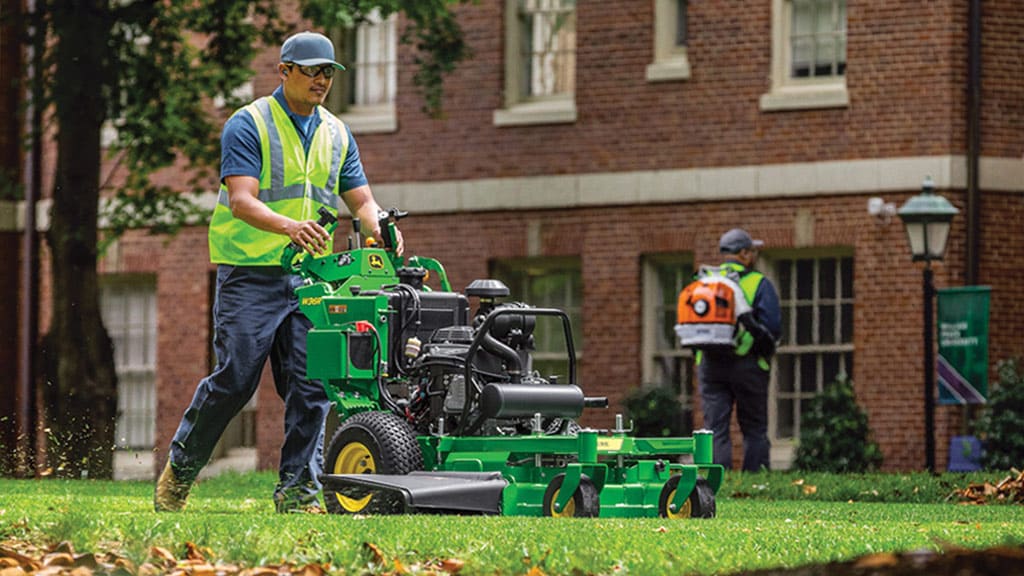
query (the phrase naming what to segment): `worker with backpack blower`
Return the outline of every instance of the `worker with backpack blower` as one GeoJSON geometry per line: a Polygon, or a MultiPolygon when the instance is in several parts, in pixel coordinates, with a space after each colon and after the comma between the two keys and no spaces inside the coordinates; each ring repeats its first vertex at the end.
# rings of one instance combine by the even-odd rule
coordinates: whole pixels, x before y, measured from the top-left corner
{"type": "Polygon", "coordinates": [[[763,242],[752,238],[746,230],[731,229],[720,237],[719,248],[725,260],[719,267],[703,267],[694,285],[699,285],[703,276],[705,289],[716,280],[712,297],[704,299],[695,298],[691,286],[680,295],[678,332],[683,345],[697,349],[698,376],[705,426],[714,432],[714,463],[731,469],[732,445],[729,430],[734,402],[743,438],[743,470],[752,471],[770,468],[770,442],[768,438],[768,394],[771,360],[781,335],[781,314],[777,290],[764,275],[753,269],[763,242]],[[720,327],[707,323],[715,316],[729,318],[727,345],[723,343],[720,327]],[[688,324],[691,319],[705,324],[688,324]]]}

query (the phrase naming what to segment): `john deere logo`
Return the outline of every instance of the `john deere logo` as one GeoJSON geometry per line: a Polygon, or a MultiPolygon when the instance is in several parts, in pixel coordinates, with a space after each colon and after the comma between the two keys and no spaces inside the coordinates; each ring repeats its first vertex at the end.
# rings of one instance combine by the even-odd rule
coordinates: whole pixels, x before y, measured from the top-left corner
{"type": "Polygon", "coordinates": [[[371,254],[368,261],[370,268],[379,270],[384,268],[384,262],[381,256],[377,254],[371,254]]]}

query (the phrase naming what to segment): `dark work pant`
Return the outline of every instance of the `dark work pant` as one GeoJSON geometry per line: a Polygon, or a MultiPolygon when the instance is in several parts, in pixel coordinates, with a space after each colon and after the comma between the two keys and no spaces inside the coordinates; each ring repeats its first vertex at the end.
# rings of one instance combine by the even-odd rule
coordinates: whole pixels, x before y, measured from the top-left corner
{"type": "Polygon", "coordinates": [[[319,479],[323,464],[324,424],[330,405],[324,390],[318,382],[306,380],[306,335],[312,324],[300,311],[294,289],[301,284],[301,277],[281,273],[272,268],[219,265],[217,270],[216,295],[213,312],[215,348],[217,363],[213,373],[200,381],[171,443],[170,461],[181,478],[191,481],[208,461],[216,444],[228,423],[245,405],[257,390],[262,371],[269,356],[277,392],[285,404],[285,433],[275,497],[311,503],[320,490],[319,479]]]}
{"type": "Polygon", "coordinates": [[[729,353],[714,355],[705,353],[698,369],[699,386],[704,417],[704,426],[714,433],[714,462],[730,469],[732,464],[732,445],[730,435],[730,422],[734,402],[737,410],[737,418],[743,437],[743,471],[755,471],[770,468],[770,443],[767,433],[768,417],[767,413],[769,373],[758,365],[756,358],[750,356],[738,357],[729,353]]]}

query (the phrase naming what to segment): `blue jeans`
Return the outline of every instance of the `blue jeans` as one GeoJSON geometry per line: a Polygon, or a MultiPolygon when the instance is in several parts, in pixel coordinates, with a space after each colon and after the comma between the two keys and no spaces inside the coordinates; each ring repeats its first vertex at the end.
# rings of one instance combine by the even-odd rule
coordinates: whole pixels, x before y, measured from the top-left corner
{"type": "Polygon", "coordinates": [[[705,427],[713,431],[714,461],[729,470],[732,466],[732,444],[730,436],[730,423],[734,402],[737,410],[737,419],[743,435],[743,471],[756,471],[770,468],[770,443],[767,433],[768,418],[767,411],[769,379],[770,373],[758,366],[756,358],[750,356],[738,357],[730,353],[716,355],[705,354],[698,368],[698,375],[705,427]]]}
{"type": "Polygon", "coordinates": [[[181,480],[192,481],[209,459],[216,444],[229,422],[246,404],[257,390],[263,368],[269,356],[277,392],[285,404],[285,435],[281,453],[279,480],[274,495],[275,501],[314,503],[320,488],[319,478],[323,465],[324,426],[330,405],[322,385],[306,379],[306,335],[312,324],[299,310],[295,288],[301,285],[301,277],[286,274],[273,267],[248,267],[223,265],[217,267],[216,294],[213,310],[213,342],[218,362],[212,374],[201,380],[172,441],[169,458],[176,474],[181,480]]]}

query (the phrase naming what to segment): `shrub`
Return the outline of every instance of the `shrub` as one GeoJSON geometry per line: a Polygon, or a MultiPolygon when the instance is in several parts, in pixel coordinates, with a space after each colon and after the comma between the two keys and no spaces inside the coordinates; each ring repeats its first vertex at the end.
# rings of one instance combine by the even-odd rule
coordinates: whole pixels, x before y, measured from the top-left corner
{"type": "Polygon", "coordinates": [[[988,469],[1007,470],[1014,467],[1020,468],[1024,462],[1024,377],[1020,369],[1020,359],[1010,359],[999,362],[997,366],[999,381],[990,392],[988,402],[977,425],[977,431],[984,443],[983,465],[988,469]]]}
{"type": "Polygon", "coordinates": [[[676,394],[667,388],[658,386],[636,388],[626,396],[625,405],[627,417],[633,421],[633,435],[640,437],[671,437],[688,435],[692,426],[692,420],[688,411],[684,409],[676,394]]]}
{"type": "Polygon", "coordinates": [[[882,463],[882,454],[877,444],[871,440],[867,414],[856,403],[852,382],[845,374],[840,374],[835,381],[812,399],[809,411],[803,415],[798,446],[794,466],[799,470],[837,472],[863,472],[875,469],[882,463]]]}

